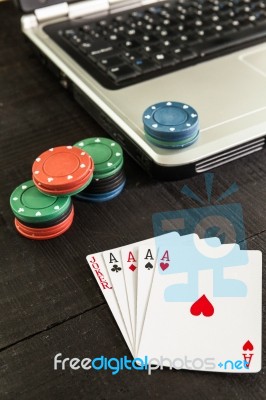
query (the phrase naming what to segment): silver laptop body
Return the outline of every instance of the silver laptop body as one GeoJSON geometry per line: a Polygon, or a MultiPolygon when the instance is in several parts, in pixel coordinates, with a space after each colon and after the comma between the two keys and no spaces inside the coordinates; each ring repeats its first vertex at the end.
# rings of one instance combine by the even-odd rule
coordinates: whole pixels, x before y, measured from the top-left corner
{"type": "MultiPolygon", "coordinates": [[[[23,16],[21,20],[22,31],[35,46],[47,66],[54,70],[62,85],[72,91],[74,97],[103,127],[149,174],[165,179],[177,179],[206,171],[262,149],[265,145],[266,127],[266,42],[257,45],[154,78],[115,90],[104,87],[91,76],[69,55],[45,33],[44,27],[65,20],[85,17],[94,20],[112,13],[116,14],[124,10],[134,9],[145,4],[154,4],[149,1],[89,0],[69,4],[61,3],[37,9],[23,16]],[[150,144],[144,136],[142,117],[144,110],[151,105],[163,101],[175,101],[187,103],[197,110],[200,123],[200,137],[194,144],[186,148],[177,150],[165,149],[150,144]]],[[[91,131],[87,136],[93,136],[91,131]]],[[[84,132],[85,138],[88,132],[84,132]]]]}

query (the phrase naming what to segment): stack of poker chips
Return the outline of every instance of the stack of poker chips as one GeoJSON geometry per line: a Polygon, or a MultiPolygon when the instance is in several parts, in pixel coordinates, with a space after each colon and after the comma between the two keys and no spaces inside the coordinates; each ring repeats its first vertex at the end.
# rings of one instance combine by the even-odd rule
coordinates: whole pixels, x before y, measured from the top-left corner
{"type": "Polygon", "coordinates": [[[121,147],[111,140],[103,138],[91,138],[79,143],[75,146],[62,146],[49,149],[36,158],[32,167],[32,180],[22,183],[12,193],[10,199],[11,208],[15,217],[15,227],[20,234],[28,238],[40,240],[53,238],[62,234],[71,226],[74,216],[74,209],[71,196],[76,195],[91,201],[104,201],[115,197],[121,192],[125,184],[125,177],[123,169],[123,153],[121,147]],[[90,185],[93,190],[87,190],[90,185]],[[93,161],[94,156],[97,162],[93,161]]]}
{"type": "Polygon", "coordinates": [[[59,197],[55,196],[48,196],[39,191],[32,180],[29,180],[16,188],[11,195],[10,202],[12,210],[15,216],[15,226],[19,233],[28,238],[41,240],[53,238],[58,236],[65,232],[71,225],[74,217],[74,210],[70,196],[63,196],[59,197]]]}
{"type": "Polygon", "coordinates": [[[178,102],[168,101],[158,103],[151,106],[146,109],[143,114],[143,120],[145,135],[148,141],[154,145],[162,148],[171,149],[181,149],[191,145],[198,139],[199,133],[199,122],[198,115],[194,108],[186,104],[178,102]]]}
{"type": "Polygon", "coordinates": [[[78,142],[74,146],[88,153],[94,161],[94,169],[93,178],[89,186],[86,187],[83,191],[78,193],[76,197],[82,200],[86,200],[94,202],[101,202],[109,200],[119,195],[124,188],[126,180],[123,168],[124,161],[122,148],[119,144],[107,138],[88,138],[78,142]]]}

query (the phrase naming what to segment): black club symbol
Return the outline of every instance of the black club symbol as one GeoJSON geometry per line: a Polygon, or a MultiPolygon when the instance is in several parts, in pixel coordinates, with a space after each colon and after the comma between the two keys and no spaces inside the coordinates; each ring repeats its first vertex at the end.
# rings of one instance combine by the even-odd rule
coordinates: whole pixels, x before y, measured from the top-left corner
{"type": "Polygon", "coordinates": [[[121,267],[118,267],[118,265],[114,265],[111,270],[111,271],[116,272],[117,272],[121,271],[121,267]]]}

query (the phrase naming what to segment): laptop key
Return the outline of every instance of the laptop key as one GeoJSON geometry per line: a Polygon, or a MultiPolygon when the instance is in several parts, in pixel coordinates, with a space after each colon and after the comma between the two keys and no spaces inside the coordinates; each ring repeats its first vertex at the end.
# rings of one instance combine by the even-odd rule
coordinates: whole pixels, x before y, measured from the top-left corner
{"type": "Polygon", "coordinates": [[[89,58],[96,62],[101,58],[105,57],[106,56],[113,55],[114,53],[114,47],[107,42],[103,41],[95,41],[97,42],[93,42],[88,54],[89,58]]]}
{"type": "Polygon", "coordinates": [[[80,44],[79,48],[82,53],[86,54],[90,51],[92,44],[89,42],[84,42],[80,44]]]}
{"type": "Polygon", "coordinates": [[[188,61],[193,59],[197,57],[197,53],[191,50],[183,48],[180,53],[176,53],[179,54],[177,55],[181,57],[182,61],[188,61]]]}
{"type": "Polygon", "coordinates": [[[124,63],[124,61],[121,56],[111,56],[113,57],[109,57],[101,59],[98,63],[99,67],[100,67],[105,70],[108,69],[119,66],[120,65],[124,63]]]}
{"type": "Polygon", "coordinates": [[[64,31],[64,33],[65,37],[70,38],[76,35],[76,31],[73,29],[68,29],[64,31]]]}
{"type": "Polygon", "coordinates": [[[171,54],[163,53],[157,53],[154,57],[154,59],[158,65],[165,66],[163,67],[174,65],[175,63],[175,59],[171,54]]]}
{"type": "Polygon", "coordinates": [[[92,27],[88,24],[86,24],[81,27],[80,28],[82,31],[88,33],[86,32],[90,32],[91,28],[92,27]]]}
{"type": "Polygon", "coordinates": [[[134,64],[142,73],[146,73],[154,70],[158,68],[158,66],[152,61],[148,59],[143,58],[139,57],[141,58],[136,58],[134,64]]]}
{"type": "Polygon", "coordinates": [[[126,40],[128,41],[124,42],[124,46],[129,49],[131,49],[136,48],[140,46],[140,43],[134,40],[126,40]]]}
{"type": "Polygon", "coordinates": [[[82,40],[79,36],[75,35],[70,38],[70,42],[75,46],[77,46],[81,44],[82,42],[82,40]]]}
{"type": "Polygon", "coordinates": [[[138,59],[142,57],[141,54],[141,52],[134,50],[129,50],[131,51],[126,51],[125,50],[124,55],[128,60],[133,61],[136,59],[138,59]]]}
{"type": "Polygon", "coordinates": [[[112,68],[108,71],[108,75],[114,80],[118,83],[129,79],[135,77],[139,74],[134,68],[128,65],[120,65],[122,66],[112,68]]]}

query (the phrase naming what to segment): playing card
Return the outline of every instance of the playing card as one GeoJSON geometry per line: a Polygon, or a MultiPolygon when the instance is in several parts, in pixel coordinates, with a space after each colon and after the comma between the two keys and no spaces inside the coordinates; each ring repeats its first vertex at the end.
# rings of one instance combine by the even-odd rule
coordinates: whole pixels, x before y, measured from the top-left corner
{"type": "Polygon", "coordinates": [[[148,355],[149,363],[154,364],[156,369],[160,365],[168,366],[178,369],[190,369],[208,371],[241,373],[258,372],[261,368],[261,282],[262,256],[260,251],[241,251],[237,245],[223,245],[216,247],[212,247],[205,244],[192,243],[184,256],[180,257],[180,250],[171,248],[160,248],[158,252],[157,267],[154,272],[153,281],[137,356],[142,358],[148,355]]]}
{"type": "Polygon", "coordinates": [[[130,341],[132,343],[133,351],[134,353],[134,339],[132,323],[131,323],[129,307],[124,277],[122,261],[121,262],[120,248],[118,248],[105,251],[102,253],[112,285],[114,289],[117,301],[126,326],[130,341]]]}
{"type": "Polygon", "coordinates": [[[106,267],[101,252],[96,254],[88,255],[87,257],[87,261],[104,296],[111,311],[122,334],[131,353],[133,354],[133,345],[131,341],[119,307],[106,267]]]}
{"type": "Polygon", "coordinates": [[[139,246],[138,253],[138,261],[137,290],[136,294],[137,302],[136,325],[136,340],[135,338],[136,346],[136,350],[137,352],[147,307],[154,271],[156,267],[156,262],[158,247],[161,249],[166,249],[166,245],[170,246],[171,249],[182,249],[183,253],[189,251],[189,247],[194,241],[200,249],[204,247],[206,252],[206,246],[217,246],[221,244],[219,239],[215,237],[213,238],[208,238],[208,245],[206,244],[205,239],[200,239],[196,233],[179,237],[173,237],[171,241],[164,236],[160,236],[156,237],[155,241],[149,241],[139,246]],[[188,246],[188,249],[185,247],[188,246]]]}
{"type": "MultiPolygon", "coordinates": [[[[137,293],[138,259],[138,251],[139,247],[143,245],[150,246],[156,246],[156,244],[162,244],[170,243],[173,245],[180,237],[177,232],[170,232],[170,233],[154,238],[149,239],[124,246],[120,248],[121,258],[123,266],[123,270],[128,303],[131,322],[132,327],[133,331],[133,335],[135,346],[139,342],[136,342],[136,325],[137,293]]],[[[145,299],[143,299],[143,300],[145,304],[145,299]]]]}

